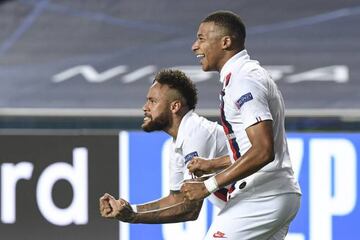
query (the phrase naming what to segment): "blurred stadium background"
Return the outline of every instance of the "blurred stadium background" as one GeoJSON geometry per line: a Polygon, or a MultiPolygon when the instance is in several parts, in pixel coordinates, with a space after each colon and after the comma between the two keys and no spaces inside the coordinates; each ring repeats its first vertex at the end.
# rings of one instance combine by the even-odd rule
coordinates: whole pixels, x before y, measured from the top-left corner
{"type": "Polygon", "coordinates": [[[105,192],[127,197],[134,202],[148,201],[167,193],[166,164],[160,153],[167,147],[168,136],[160,133],[146,134],[141,132],[142,113],[141,108],[154,74],[162,68],[177,68],[186,72],[197,84],[199,92],[198,113],[217,122],[219,86],[217,73],[204,73],[190,50],[200,20],[214,10],[231,10],[241,15],[247,26],[247,49],[254,59],[258,59],[271,73],[283,93],[287,109],[286,127],[289,133],[289,143],[295,168],[304,192],[302,208],[290,230],[287,240],[305,240],[358,239],[360,231],[356,226],[360,215],[360,207],[357,199],[359,190],[360,112],[360,0],[332,0],[224,1],[122,0],[1,0],[0,5],[0,159],[1,177],[0,239],[23,240],[119,239],[123,240],[152,239],[198,239],[208,226],[215,211],[207,202],[199,220],[195,223],[163,225],[128,225],[101,219],[98,213],[98,198],[105,192]]]}

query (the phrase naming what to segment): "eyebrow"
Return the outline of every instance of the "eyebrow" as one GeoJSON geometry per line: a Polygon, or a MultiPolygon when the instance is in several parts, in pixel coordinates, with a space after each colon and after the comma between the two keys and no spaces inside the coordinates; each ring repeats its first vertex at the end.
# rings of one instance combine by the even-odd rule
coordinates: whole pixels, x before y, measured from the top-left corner
{"type": "Polygon", "coordinates": [[[153,97],[147,97],[147,100],[157,100],[157,98],[153,97]]]}

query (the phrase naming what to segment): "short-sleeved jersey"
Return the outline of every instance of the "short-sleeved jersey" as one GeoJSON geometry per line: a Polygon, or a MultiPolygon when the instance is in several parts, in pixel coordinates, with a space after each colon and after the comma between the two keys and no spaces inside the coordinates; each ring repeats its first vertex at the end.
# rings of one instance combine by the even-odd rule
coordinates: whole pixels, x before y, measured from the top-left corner
{"type": "MultiPolygon", "coordinates": [[[[170,189],[175,191],[180,190],[182,182],[192,178],[187,168],[187,164],[192,158],[196,156],[209,159],[224,156],[228,154],[225,135],[221,126],[215,122],[210,121],[198,115],[192,111],[189,111],[182,119],[178,131],[177,138],[173,141],[170,159],[170,189]]],[[[227,198],[227,189],[221,189],[209,197],[209,200],[218,207],[221,208],[225,205],[227,198]]]]}
{"type": "Polygon", "coordinates": [[[284,104],[282,96],[274,81],[273,81],[268,73],[257,61],[251,60],[246,50],[243,50],[227,61],[223,67],[220,74],[220,80],[223,84],[223,88],[220,95],[220,102],[221,122],[228,140],[228,148],[232,161],[236,161],[252,147],[246,132],[247,128],[259,122],[266,120],[272,121],[274,141],[275,159],[260,170],[252,175],[238,182],[238,186],[242,182],[246,182],[246,187],[240,191],[250,191],[255,196],[265,196],[293,192],[300,193],[300,188],[294,176],[288,150],[287,142],[284,124],[284,104]]]}

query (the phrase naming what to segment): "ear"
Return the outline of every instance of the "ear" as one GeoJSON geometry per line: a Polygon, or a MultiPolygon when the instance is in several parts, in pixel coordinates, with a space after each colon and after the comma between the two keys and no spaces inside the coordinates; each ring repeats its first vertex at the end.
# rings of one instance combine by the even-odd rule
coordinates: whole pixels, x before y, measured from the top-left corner
{"type": "Polygon", "coordinates": [[[232,44],[232,40],[230,36],[223,36],[221,40],[222,48],[223,49],[228,49],[230,48],[232,44]]]}
{"type": "Polygon", "coordinates": [[[170,110],[172,113],[176,113],[182,108],[182,104],[180,100],[175,100],[171,102],[170,105],[170,110]]]}

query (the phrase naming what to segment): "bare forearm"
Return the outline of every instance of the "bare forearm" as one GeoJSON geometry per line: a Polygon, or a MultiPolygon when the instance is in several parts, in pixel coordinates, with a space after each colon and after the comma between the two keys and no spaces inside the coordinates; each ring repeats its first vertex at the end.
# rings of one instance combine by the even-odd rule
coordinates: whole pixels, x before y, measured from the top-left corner
{"type": "Polygon", "coordinates": [[[142,212],[156,210],[163,208],[169,207],[169,206],[177,204],[177,203],[182,201],[182,195],[180,196],[178,191],[170,191],[170,194],[167,196],[157,200],[146,203],[135,205],[137,206],[137,210],[138,212],[142,212]]]}
{"type": "Polygon", "coordinates": [[[224,156],[210,160],[209,160],[211,168],[212,170],[213,168],[213,172],[217,172],[226,168],[230,166],[231,165],[231,161],[229,156],[227,155],[228,156],[224,156]]]}
{"type": "Polygon", "coordinates": [[[160,208],[148,211],[139,211],[138,207],[138,213],[136,213],[135,217],[131,223],[145,223],[150,224],[167,223],[171,223],[189,221],[197,219],[199,213],[202,205],[202,201],[192,202],[186,201],[188,202],[183,201],[174,205],[163,208],[160,208]]]}
{"type": "Polygon", "coordinates": [[[246,131],[251,145],[250,149],[231,165],[215,176],[210,178],[202,183],[194,182],[190,182],[184,183],[181,187],[181,191],[187,200],[198,200],[203,199],[218,189],[244,178],[258,171],[273,160],[275,155],[274,148],[274,142],[272,126],[272,122],[270,119],[265,121],[259,122],[247,128],[246,131]]]}
{"type": "Polygon", "coordinates": [[[142,204],[140,204],[136,205],[138,213],[139,212],[143,212],[147,211],[156,210],[162,208],[159,206],[163,205],[161,203],[161,199],[155,201],[142,204]]]}
{"type": "Polygon", "coordinates": [[[272,121],[268,120],[255,124],[247,128],[246,132],[252,145],[249,150],[229,167],[216,176],[216,180],[219,187],[222,187],[246,177],[256,172],[272,161],[274,160],[275,153],[274,152],[274,145],[272,125],[272,121]]]}
{"type": "Polygon", "coordinates": [[[219,186],[222,187],[244,178],[247,177],[256,172],[273,160],[273,156],[271,153],[265,152],[260,149],[250,149],[249,151],[227,168],[216,176],[216,180],[219,186]]]}

